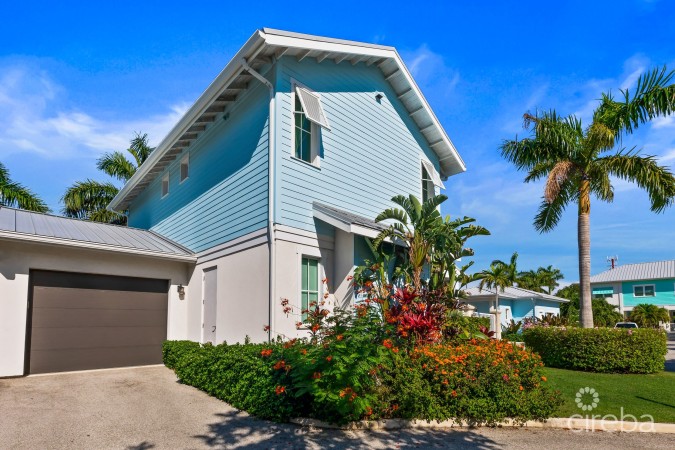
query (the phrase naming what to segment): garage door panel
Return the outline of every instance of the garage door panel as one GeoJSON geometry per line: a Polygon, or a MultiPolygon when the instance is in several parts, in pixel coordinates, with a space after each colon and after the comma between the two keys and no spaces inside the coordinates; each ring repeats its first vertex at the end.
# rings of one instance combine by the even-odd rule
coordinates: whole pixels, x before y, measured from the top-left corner
{"type": "Polygon", "coordinates": [[[127,346],[114,348],[41,350],[35,351],[35,359],[31,361],[31,373],[38,373],[57,372],[131,366],[153,364],[162,364],[161,352],[157,353],[157,345],[147,345],[145,346],[127,346]]]}
{"type": "Polygon", "coordinates": [[[68,309],[42,308],[33,311],[33,328],[68,327],[85,327],[128,326],[134,327],[143,326],[160,326],[164,324],[166,320],[166,315],[157,314],[157,311],[149,310],[129,310],[107,309],[68,309]]]}
{"type": "Polygon", "coordinates": [[[162,280],[57,272],[31,271],[32,290],[30,334],[29,339],[29,373],[41,373],[154,364],[162,363],[161,345],[167,334],[168,281],[162,280]]]}
{"type": "Polygon", "coordinates": [[[49,308],[77,309],[81,308],[100,309],[130,309],[167,310],[167,294],[156,293],[102,290],[55,287],[34,286],[34,309],[49,308]]]}
{"type": "Polygon", "coordinates": [[[153,345],[161,346],[166,337],[165,327],[101,327],[79,328],[53,328],[48,332],[36,333],[36,337],[31,343],[31,350],[36,351],[40,350],[108,348],[153,345]]]}

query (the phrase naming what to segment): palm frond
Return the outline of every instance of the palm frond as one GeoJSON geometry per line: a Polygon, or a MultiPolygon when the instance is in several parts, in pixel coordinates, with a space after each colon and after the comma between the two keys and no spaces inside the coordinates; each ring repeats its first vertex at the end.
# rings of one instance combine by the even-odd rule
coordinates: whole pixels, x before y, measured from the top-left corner
{"type": "Polygon", "coordinates": [[[380,213],[375,219],[375,222],[380,222],[386,220],[395,220],[400,222],[407,227],[408,223],[408,216],[405,211],[397,208],[389,208],[380,213]]]}
{"type": "Polygon", "coordinates": [[[563,186],[570,178],[572,174],[576,169],[575,164],[570,161],[560,161],[553,167],[548,176],[544,192],[544,199],[550,203],[558,196],[563,186]]]}
{"type": "Polygon", "coordinates": [[[567,183],[561,190],[557,197],[551,203],[543,199],[538,212],[534,220],[534,226],[537,231],[541,233],[551,231],[559,222],[565,209],[569,202],[576,198],[577,194],[572,183],[567,183]]]}
{"type": "Polygon", "coordinates": [[[47,204],[36,194],[26,187],[18,183],[11,180],[9,172],[4,165],[0,162],[0,205],[11,207],[15,207],[31,211],[40,212],[50,212],[47,204]]]}
{"type": "Polygon", "coordinates": [[[658,165],[654,156],[641,156],[635,150],[618,152],[618,154],[599,158],[597,162],[598,167],[610,174],[622,179],[636,183],[641,188],[647,192],[651,203],[651,210],[655,212],[661,212],[667,207],[672,205],[675,199],[675,178],[672,173],[667,167],[658,165]]]}
{"type": "Polygon", "coordinates": [[[623,133],[631,133],[641,125],[656,117],[669,115],[675,112],[675,86],[672,82],[675,75],[675,71],[669,71],[665,67],[657,68],[643,74],[638,78],[636,87],[632,95],[629,89],[620,91],[623,98],[620,102],[615,100],[611,93],[603,94],[600,105],[594,113],[593,121],[605,125],[616,132],[615,140],[619,139],[623,133]]]}
{"type": "Polygon", "coordinates": [[[97,168],[112,177],[122,181],[127,181],[132,177],[136,170],[136,167],[125,156],[122,152],[116,151],[112,153],[107,153],[97,160],[97,168]]]}
{"type": "Polygon", "coordinates": [[[108,205],[120,190],[111,183],[102,183],[88,179],[81,182],[77,182],[67,189],[61,200],[64,206],[62,212],[68,217],[84,219],[89,219],[93,213],[95,217],[104,217],[100,211],[105,211],[108,205]]]}
{"type": "Polygon", "coordinates": [[[146,133],[142,134],[136,131],[134,138],[130,142],[130,146],[127,151],[133,155],[135,159],[136,163],[136,167],[140,167],[147,159],[151,153],[154,149],[148,146],[148,136],[146,133]]]}

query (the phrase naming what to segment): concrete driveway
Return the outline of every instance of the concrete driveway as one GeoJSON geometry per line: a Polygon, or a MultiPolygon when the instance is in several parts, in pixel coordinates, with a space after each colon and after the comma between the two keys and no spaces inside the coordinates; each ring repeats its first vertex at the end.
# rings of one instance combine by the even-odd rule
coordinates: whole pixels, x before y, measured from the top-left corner
{"type": "Polygon", "coordinates": [[[0,448],[25,449],[79,449],[228,448],[241,449],[274,448],[441,448],[446,447],[476,449],[610,449],[630,448],[653,449],[672,448],[672,435],[570,432],[561,430],[505,429],[411,430],[364,432],[349,432],[337,430],[310,430],[286,424],[277,424],[253,418],[193,388],[179,384],[173,373],[164,367],[141,368],[60,374],[0,380],[0,448]]]}

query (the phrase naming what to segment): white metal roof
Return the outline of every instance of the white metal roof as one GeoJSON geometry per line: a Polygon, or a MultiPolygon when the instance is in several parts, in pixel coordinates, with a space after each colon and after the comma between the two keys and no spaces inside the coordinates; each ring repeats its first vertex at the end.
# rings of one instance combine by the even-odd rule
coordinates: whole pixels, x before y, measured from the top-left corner
{"type": "Polygon", "coordinates": [[[139,254],[150,256],[189,261],[193,261],[197,258],[188,250],[169,240],[150,231],[122,226],[99,223],[33,212],[0,206],[0,239],[6,239],[72,246],[77,247],[139,254]]]}
{"type": "Polygon", "coordinates": [[[254,77],[247,72],[246,65],[256,70],[270,65],[283,56],[291,56],[297,59],[314,58],[320,62],[328,60],[338,64],[346,61],[354,65],[359,64],[374,65],[380,69],[426,140],[440,160],[440,175],[444,178],[467,170],[465,165],[395,48],[391,47],[263,28],[256,31],[161,142],[146,161],[120,191],[108,207],[117,211],[125,210],[133,200],[159,174],[226,110],[248,86],[254,77]]]}
{"type": "Polygon", "coordinates": [[[591,283],[615,282],[660,279],[675,278],[675,260],[662,261],[632,264],[621,265],[614,268],[595,275],[590,278],[591,283]]]}
{"type": "MultiPolygon", "coordinates": [[[[511,287],[506,287],[503,292],[499,290],[499,297],[506,299],[540,299],[554,301],[562,303],[570,302],[568,300],[563,298],[548,294],[533,291],[513,286],[511,287]]],[[[477,286],[466,289],[466,292],[469,296],[468,300],[472,298],[481,298],[479,297],[493,298],[496,294],[495,289],[483,288],[481,291],[477,286]]]]}

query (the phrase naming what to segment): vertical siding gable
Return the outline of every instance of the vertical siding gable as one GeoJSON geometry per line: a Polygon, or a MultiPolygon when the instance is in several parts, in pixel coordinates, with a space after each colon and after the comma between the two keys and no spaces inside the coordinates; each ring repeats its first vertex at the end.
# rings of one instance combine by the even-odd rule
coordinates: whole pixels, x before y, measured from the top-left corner
{"type": "Polygon", "coordinates": [[[311,58],[300,62],[293,58],[285,57],[278,62],[276,86],[277,129],[275,199],[275,222],[315,232],[312,216],[312,202],[317,201],[330,204],[364,216],[373,218],[383,210],[392,206],[391,197],[400,194],[413,194],[421,198],[421,182],[420,154],[424,153],[438,169],[439,165],[435,153],[428,146],[418,129],[378,68],[361,64],[354,66],[346,62],[339,64],[329,61],[318,63],[311,58]],[[293,125],[292,80],[296,80],[320,94],[332,130],[321,130],[320,169],[291,158],[293,125]],[[374,97],[378,92],[384,95],[379,104],[374,97]]]}
{"type": "Polygon", "coordinates": [[[161,199],[161,179],[164,174],[159,174],[130,207],[129,225],[136,227],[150,229],[177,242],[194,251],[205,250],[267,226],[268,206],[268,154],[269,98],[267,88],[256,83],[232,106],[227,120],[220,119],[211,125],[188,149],[190,156],[190,171],[188,179],[180,184],[180,154],[167,169],[170,177],[170,191],[167,197],[161,199]]]}

